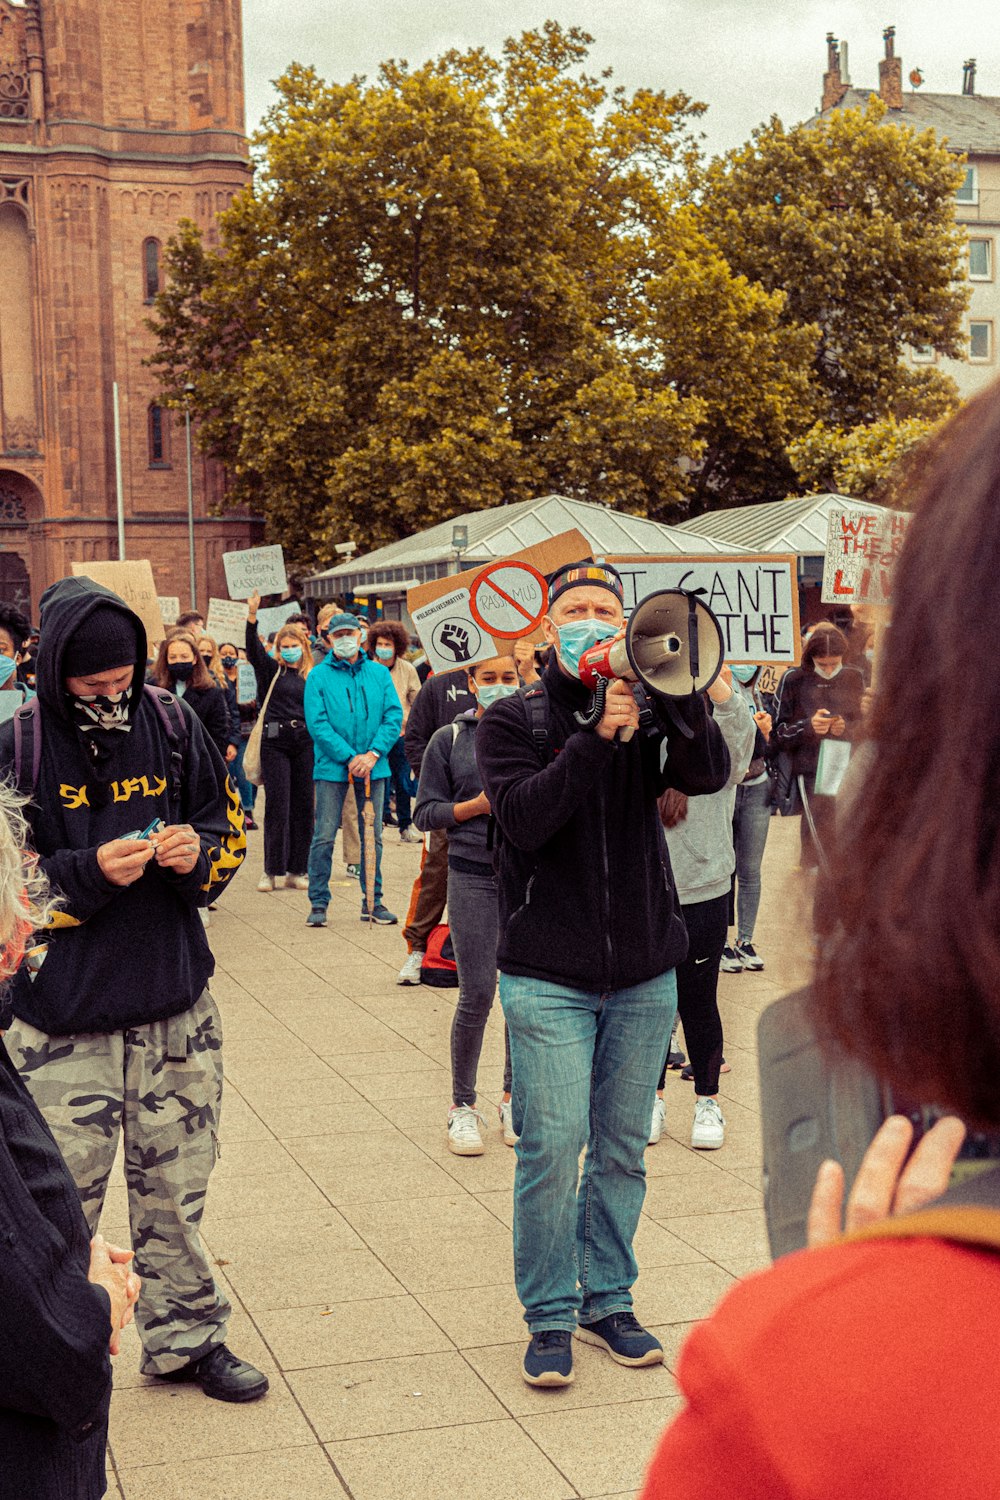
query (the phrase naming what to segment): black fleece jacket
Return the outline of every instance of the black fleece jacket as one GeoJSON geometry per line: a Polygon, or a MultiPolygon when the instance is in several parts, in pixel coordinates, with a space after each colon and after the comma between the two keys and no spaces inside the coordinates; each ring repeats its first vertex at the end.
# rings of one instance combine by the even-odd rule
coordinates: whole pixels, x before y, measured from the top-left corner
{"type": "Polygon", "coordinates": [[[419,776],[424,753],[434,733],[440,728],[451,723],[459,714],[477,707],[476,698],[468,688],[466,672],[454,671],[429,676],[413,701],[407,720],[404,738],[404,747],[407,759],[415,775],[419,776]]]}
{"type": "MultiPolygon", "coordinates": [[[[140,621],[115,594],[83,577],[55,583],[42,597],[37,679],[41,742],[40,772],[28,814],[32,842],[48,879],[63,901],[45,935],[49,951],[33,981],[23,967],[14,982],[9,997],[14,1014],[47,1033],[111,1032],[180,1014],[198,999],[215,968],[197,908],[220,895],[244,859],[246,843],[241,803],[221,758],[189,707],[179,704],[189,729],[180,809],[170,807],[170,742],[156,707],[142,689],[147,637],[140,621]],[[137,633],[136,669],[130,694],[131,732],[113,734],[108,759],[99,767],[87,753],[73,721],[63,682],[62,658],[70,637],[95,606],[117,604],[137,633]],[[153,860],[136,883],[123,888],[106,881],[96,857],[99,845],[144,829],[155,819],[192,824],[200,838],[202,853],[188,876],[160,870],[153,860]]],[[[0,775],[14,767],[14,724],[0,727],[0,775]]]]}
{"type": "Polygon", "coordinates": [[[0,1494],[8,1500],[96,1500],[105,1493],[105,1452],[111,1387],[109,1295],[88,1280],[89,1234],[75,1184],[49,1130],[0,1041],[0,1494]]]}
{"type": "Polygon", "coordinates": [[[500,929],[498,965],[504,973],[534,977],[593,992],[607,992],[645,982],[675,967],[687,954],[687,934],[678,904],[656,799],[668,786],[693,796],[718,791],[729,776],[729,752],[700,695],[676,701],[694,735],[688,740],[674,727],[635,735],[629,743],[609,742],[577,725],[572,712],[589,704],[589,690],[564,674],[553,659],[541,679],[548,697],[548,734],[554,758],[543,768],[533,740],[526,704],[520,695],[501,700],[485,711],[476,733],[476,754],[485,789],[502,836],[497,853],[500,929]]]}

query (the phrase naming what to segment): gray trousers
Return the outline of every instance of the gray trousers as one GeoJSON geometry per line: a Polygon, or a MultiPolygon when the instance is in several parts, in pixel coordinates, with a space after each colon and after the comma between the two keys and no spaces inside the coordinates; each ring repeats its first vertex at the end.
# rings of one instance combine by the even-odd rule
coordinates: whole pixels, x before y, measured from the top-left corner
{"type": "MultiPolygon", "coordinates": [[[[451,1031],[451,1051],[453,1102],[457,1105],[474,1105],[476,1101],[476,1079],[485,1028],[494,999],[497,985],[498,903],[495,876],[486,869],[482,875],[449,867],[447,893],[448,919],[459,977],[459,996],[451,1031]]],[[[509,1042],[505,1025],[505,1059],[503,1089],[508,1093],[512,1087],[509,1042]]]]}
{"type": "Polygon", "coordinates": [[[207,989],[193,1007],[179,1016],[121,1032],[49,1036],[16,1019],[5,1036],[8,1051],[49,1126],[75,1180],[92,1235],[96,1231],[120,1136],[124,1132],[125,1171],[134,1263],[143,1283],[135,1318],[143,1348],[141,1371],[161,1375],[176,1370],[224,1341],[231,1306],[215,1282],[199,1231],[209,1177],[216,1160],[222,1088],[221,1025],[215,1002],[207,989]]]}

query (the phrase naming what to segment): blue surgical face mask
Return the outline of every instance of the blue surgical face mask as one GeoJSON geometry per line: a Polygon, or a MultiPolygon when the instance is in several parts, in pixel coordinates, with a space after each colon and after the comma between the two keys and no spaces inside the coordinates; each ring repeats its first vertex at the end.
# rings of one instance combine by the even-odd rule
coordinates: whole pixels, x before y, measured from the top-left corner
{"type": "Polygon", "coordinates": [[[17,663],[15,659],[4,654],[0,654],[0,687],[4,686],[10,680],[17,668],[17,663]]]}
{"type": "Polygon", "coordinates": [[[301,646],[283,647],[280,652],[281,657],[284,662],[289,665],[296,665],[302,659],[303,651],[301,646]]]}
{"type": "Polygon", "coordinates": [[[476,684],[476,694],[479,705],[484,708],[489,707],[492,703],[515,694],[518,690],[518,685],[514,683],[497,682],[490,684],[476,684]]]}
{"type": "Polygon", "coordinates": [[[378,660],[385,663],[389,663],[393,661],[395,656],[395,649],[391,646],[377,645],[375,648],[375,655],[378,660]]]}
{"type": "Polygon", "coordinates": [[[350,660],[357,654],[359,644],[357,635],[351,634],[344,636],[335,636],[331,642],[333,652],[339,659],[350,660]]]}
{"type": "Polygon", "coordinates": [[[590,648],[615,634],[617,627],[609,622],[591,618],[565,624],[558,627],[558,642],[557,653],[562,666],[575,677],[579,677],[579,664],[581,656],[590,648]]]}
{"type": "Polygon", "coordinates": [[[730,668],[732,675],[737,681],[744,685],[748,684],[757,673],[758,669],[757,664],[749,664],[745,665],[731,665],[730,668]]]}

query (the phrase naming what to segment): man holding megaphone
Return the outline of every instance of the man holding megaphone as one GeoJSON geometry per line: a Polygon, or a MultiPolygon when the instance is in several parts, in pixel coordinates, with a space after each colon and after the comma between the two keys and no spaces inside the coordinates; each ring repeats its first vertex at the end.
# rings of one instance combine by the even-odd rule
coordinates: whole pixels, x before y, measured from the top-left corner
{"type": "Polygon", "coordinates": [[[656,1084],[676,1010],[675,967],[688,947],[656,803],[668,786],[692,796],[718,791],[729,778],[729,754],[701,696],[722,665],[721,639],[713,616],[687,594],[656,595],[642,602],[625,628],[622,581],[615,568],[586,559],[551,575],[543,631],[553,649],[541,681],[488,708],[477,731],[477,759],[498,830],[496,859],[500,914],[500,994],[511,1037],[514,1129],[519,1133],[514,1204],[515,1280],[531,1335],[522,1370],[528,1384],[560,1387],[572,1382],[572,1336],[603,1348],[621,1365],[641,1366],[662,1362],[662,1347],[633,1316],[631,1289],[638,1271],[631,1246],[645,1194],[643,1159],[656,1084]],[[577,1162],[588,1148],[581,1178],[577,1162]]]}

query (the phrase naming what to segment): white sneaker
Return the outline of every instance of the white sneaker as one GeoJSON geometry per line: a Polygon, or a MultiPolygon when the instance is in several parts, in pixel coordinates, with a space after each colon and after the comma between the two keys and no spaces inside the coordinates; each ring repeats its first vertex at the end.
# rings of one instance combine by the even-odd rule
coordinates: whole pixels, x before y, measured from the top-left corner
{"type": "Polygon", "coordinates": [[[424,954],[417,949],[409,954],[397,976],[397,985],[419,985],[421,981],[421,971],[424,954]]]}
{"type": "Polygon", "coordinates": [[[265,874],[260,877],[257,887],[258,892],[272,892],[275,887],[275,882],[274,877],[265,874]]]}
{"type": "Polygon", "coordinates": [[[502,1128],[504,1143],[511,1147],[515,1146],[519,1138],[514,1129],[512,1121],[512,1101],[501,1101],[498,1112],[502,1128]]]}
{"type": "Polygon", "coordinates": [[[665,1125],[665,1102],[658,1094],[654,1099],[648,1145],[654,1145],[658,1143],[662,1135],[665,1125]]]}
{"type": "Polygon", "coordinates": [[[448,1113],[448,1146],[452,1153],[462,1156],[470,1156],[484,1154],[485,1147],[480,1135],[477,1122],[481,1122],[485,1128],[486,1122],[477,1110],[472,1106],[453,1106],[448,1113]]]}
{"type": "Polygon", "coordinates": [[[286,888],[290,888],[298,890],[307,890],[309,886],[309,880],[308,876],[304,874],[298,875],[286,874],[284,883],[286,888]]]}
{"type": "Polygon", "coordinates": [[[691,1146],[696,1149],[718,1149],[724,1144],[724,1133],[725,1121],[716,1099],[705,1097],[697,1097],[691,1136],[691,1146]]]}
{"type": "Polygon", "coordinates": [[[418,829],[411,826],[400,831],[400,843],[421,844],[424,840],[418,829]]]}

